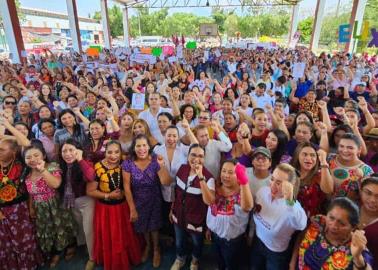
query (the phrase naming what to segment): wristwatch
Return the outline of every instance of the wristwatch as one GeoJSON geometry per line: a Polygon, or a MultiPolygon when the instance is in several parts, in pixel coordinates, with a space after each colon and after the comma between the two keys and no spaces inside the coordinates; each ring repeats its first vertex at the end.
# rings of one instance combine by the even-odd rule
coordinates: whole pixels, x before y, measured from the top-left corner
{"type": "Polygon", "coordinates": [[[199,177],[199,181],[205,181],[205,177],[199,177]]]}

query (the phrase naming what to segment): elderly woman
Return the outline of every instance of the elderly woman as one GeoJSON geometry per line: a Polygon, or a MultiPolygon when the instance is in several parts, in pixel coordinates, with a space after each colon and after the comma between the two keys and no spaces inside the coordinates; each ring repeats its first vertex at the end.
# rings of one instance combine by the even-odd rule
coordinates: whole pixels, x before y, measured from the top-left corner
{"type": "Polygon", "coordinates": [[[270,187],[263,187],[257,192],[255,202],[256,208],[253,217],[256,227],[256,233],[251,251],[251,269],[254,270],[266,269],[270,270],[277,269],[287,269],[289,264],[290,256],[290,250],[289,245],[291,238],[295,231],[306,229],[307,217],[305,212],[299,202],[294,200],[298,189],[299,180],[297,178],[295,170],[293,167],[287,164],[279,164],[273,172],[270,187]]]}
{"type": "Polygon", "coordinates": [[[162,225],[162,202],[160,185],[170,185],[171,179],[162,156],[152,155],[152,148],[146,136],[142,134],[135,137],[130,148],[131,159],[126,161],[122,164],[125,192],[126,198],[130,208],[130,216],[131,220],[134,224],[135,231],[139,233],[143,233],[146,242],[146,246],[142,256],[142,263],[148,259],[151,246],[151,237],[153,248],[153,267],[158,269],[161,260],[159,242],[159,230],[162,225]]]}
{"type": "Polygon", "coordinates": [[[345,269],[349,270],[367,269],[371,269],[372,257],[366,248],[367,240],[362,230],[356,230],[359,220],[359,211],[357,205],[347,198],[338,198],[332,201],[326,216],[320,215],[314,216],[300,244],[299,251],[299,256],[297,262],[297,269],[345,269]]]}

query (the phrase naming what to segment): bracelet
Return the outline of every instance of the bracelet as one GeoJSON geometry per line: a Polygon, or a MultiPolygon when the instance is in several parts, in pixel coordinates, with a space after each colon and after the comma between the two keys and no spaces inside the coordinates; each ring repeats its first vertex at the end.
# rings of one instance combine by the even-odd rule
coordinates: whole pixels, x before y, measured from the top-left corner
{"type": "Polygon", "coordinates": [[[205,177],[201,177],[200,176],[199,181],[205,181],[205,177]]]}
{"type": "Polygon", "coordinates": [[[353,259],[353,265],[359,270],[363,270],[367,268],[367,264],[365,260],[364,261],[364,265],[360,267],[356,265],[355,261],[353,259]]]}
{"type": "Polygon", "coordinates": [[[327,168],[328,170],[329,166],[328,164],[322,164],[321,163],[320,168],[327,168]]]}

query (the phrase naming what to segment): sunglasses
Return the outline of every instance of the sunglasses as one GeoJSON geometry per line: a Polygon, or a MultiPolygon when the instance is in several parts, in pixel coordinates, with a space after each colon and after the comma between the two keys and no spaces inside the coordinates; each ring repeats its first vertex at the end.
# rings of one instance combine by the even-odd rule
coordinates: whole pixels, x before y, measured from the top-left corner
{"type": "Polygon", "coordinates": [[[12,101],[5,101],[4,103],[7,105],[16,105],[16,102],[12,101]]]}

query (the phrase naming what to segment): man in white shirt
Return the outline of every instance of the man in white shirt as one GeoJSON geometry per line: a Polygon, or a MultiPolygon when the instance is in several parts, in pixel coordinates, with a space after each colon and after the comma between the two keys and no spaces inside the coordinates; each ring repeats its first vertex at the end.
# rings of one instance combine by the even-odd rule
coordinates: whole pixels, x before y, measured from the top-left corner
{"type": "Polygon", "coordinates": [[[195,135],[200,145],[205,148],[205,162],[204,164],[205,168],[209,170],[216,179],[219,175],[220,170],[221,154],[223,152],[227,152],[232,149],[232,145],[231,141],[227,135],[222,130],[219,123],[216,121],[212,121],[212,128],[217,135],[220,140],[216,140],[210,139],[209,132],[207,127],[202,125],[197,126],[195,130],[195,135]]]}
{"type": "Polygon", "coordinates": [[[250,94],[251,98],[253,98],[259,108],[261,108],[265,110],[267,104],[273,107],[274,103],[274,98],[265,92],[266,91],[266,87],[265,83],[259,83],[256,88],[254,92],[250,94]]]}
{"type": "Polygon", "coordinates": [[[171,114],[173,114],[173,110],[170,108],[164,108],[160,106],[160,94],[156,92],[149,94],[148,102],[149,108],[150,109],[145,110],[140,113],[139,114],[139,118],[145,120],[149,126],[152,135],[157,139],[160,135],[161,137],[160,130],[159,131],[157,116],[158,118],[159,113],[163,112],[167,112],[171,114]]]}

